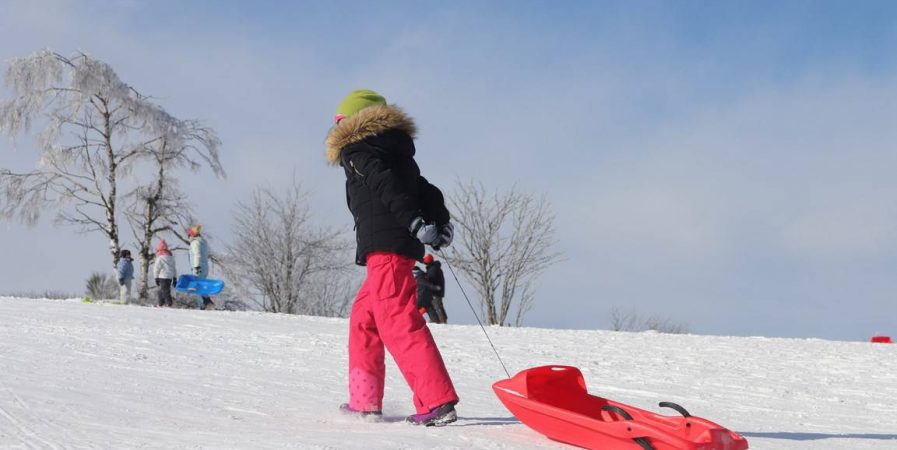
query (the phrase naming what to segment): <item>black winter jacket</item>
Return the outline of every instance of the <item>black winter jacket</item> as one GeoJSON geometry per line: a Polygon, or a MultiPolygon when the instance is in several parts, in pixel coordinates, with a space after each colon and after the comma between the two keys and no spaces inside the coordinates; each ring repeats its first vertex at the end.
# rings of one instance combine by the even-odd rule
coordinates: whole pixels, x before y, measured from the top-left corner
{"type": "Polygon", "coordinates": [[[441,268],[441,263],[438,261],[434,261],[429,265],[427,265],[427,269],[424,276],[429,283],[436,287],[433,294],[434,295],[441,298],[445,296],[445,280],[443,272],[441,268]]]}
{"type": "Polygon", "coordinates": [[[354,218],[357,244],[356,263],[365,266],[367,254],[380,251],[400,254],[420,261],[424,254],[424,247],[409,230],[413,220],[421,215],[428,223],[444,224],[450,220],[441,191],[420,175],[420,170],[413,158],[415,154],[414,137],[417,131],[413,121],[403,112],[394,106],[376,106],[366,108],[332,128],[327,138],[327,155],[329,163],[342,165],[346,175],[346,193],[348,206],[354,218]]]}
{"type": "Polygon", "coordinates": [[[439,292],[439,287],[427,280],[425,273],[416,278],[417,288],[417,307],[419,308],[423,307],[428,309],[432,308],[432,300],[434,296],[443,297],[439,292]]]}

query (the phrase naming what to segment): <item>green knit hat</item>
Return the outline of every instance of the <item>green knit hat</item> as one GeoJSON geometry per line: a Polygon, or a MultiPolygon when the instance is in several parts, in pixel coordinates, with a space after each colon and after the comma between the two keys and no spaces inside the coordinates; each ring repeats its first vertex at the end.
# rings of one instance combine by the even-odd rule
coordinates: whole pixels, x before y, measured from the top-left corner
{"type": "Polygon", "coordinates": [[[345,99],[341,102],[336,111],[337,116],[341,116],[347,118],[355,114],[365,108],[378,105],[386,105],[386,99],[375,91],[364,89],[355,90],[348,94],[345,99]]]}

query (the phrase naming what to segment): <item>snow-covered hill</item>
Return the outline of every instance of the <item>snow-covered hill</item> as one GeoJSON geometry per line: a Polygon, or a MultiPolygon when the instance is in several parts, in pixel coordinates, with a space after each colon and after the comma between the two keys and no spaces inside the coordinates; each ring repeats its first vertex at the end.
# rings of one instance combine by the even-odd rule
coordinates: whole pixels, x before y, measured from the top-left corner
{"type": "MultiPolygon", "coordinates": [[[[337,405],[346,399],[345,379],[347,326],[344,320],[268,314],[178,310],[60,301],[0,298],[0,448],[83,448],[334,449],[465,448],[490,449],[573,448],[547,440],[515,420],[496,399],[489,386],[504,374],[477,326],[432,326],[462,400],[458,408],[460,420],[445,428],[418,428],[400,422],[402,417],[413,412],[409,392],[393,363],[389,362],[384,423],[370,423],[339,415],[337,405]]],[[[591,392],[655,411],[657,401],[670,400],[747,436],[753,449],[897,449],[897,345],[762,338],[742,338],[538,329],[493,329],[488,330],[512,372],[536,365],[560,363],[581,367],[591,392]]]]}

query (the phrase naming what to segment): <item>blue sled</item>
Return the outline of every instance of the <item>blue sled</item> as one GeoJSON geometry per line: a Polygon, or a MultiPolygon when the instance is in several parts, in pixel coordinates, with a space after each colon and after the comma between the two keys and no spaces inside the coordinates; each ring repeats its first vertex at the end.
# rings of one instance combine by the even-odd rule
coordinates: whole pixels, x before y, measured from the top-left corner
{"type": "Polygon", "coordinates": [[[200,278],[194,275],[185,274],[178,277],[175,287],[176,291],[203,296],[210,296],[219,294],[223,290],[225,283],[221,280],[200,278]]]}

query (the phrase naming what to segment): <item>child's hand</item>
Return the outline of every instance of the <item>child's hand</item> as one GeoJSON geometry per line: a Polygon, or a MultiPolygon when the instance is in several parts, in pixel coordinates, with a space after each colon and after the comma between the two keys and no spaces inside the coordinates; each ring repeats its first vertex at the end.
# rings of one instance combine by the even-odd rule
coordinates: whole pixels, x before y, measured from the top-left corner
{"type": "Polygon", "coordinates": [[[439,227],[440,247],[448,247],[452,243],[453,239],[453,226],[451,222],[447,223],[439,227]]]}
{"type": "Polygon", "coordinates": [[[426,224],[421,216],[412,221],[411,230],[412,234],[421,242],[426,245],[434,245],[440,238],[438,227],[434,224],[426,224]]]}
{"type": "Polygon", "coordinates": [[[430,244],[434,250],[438,251],[442,248],[446,247],[450,245],[453,239],[453,227],[450,222],[445,224],[438,227],[438,235],[437,239],[434,243],[430,244]]]}

